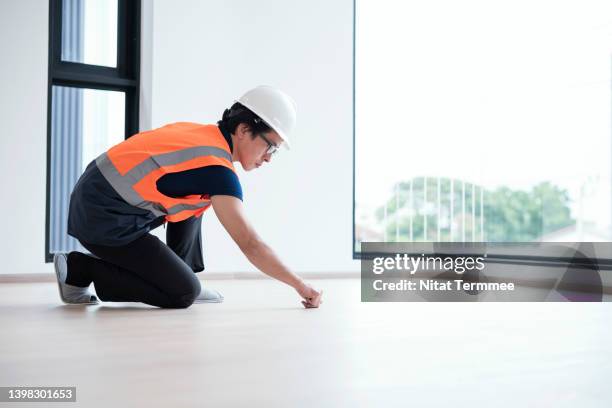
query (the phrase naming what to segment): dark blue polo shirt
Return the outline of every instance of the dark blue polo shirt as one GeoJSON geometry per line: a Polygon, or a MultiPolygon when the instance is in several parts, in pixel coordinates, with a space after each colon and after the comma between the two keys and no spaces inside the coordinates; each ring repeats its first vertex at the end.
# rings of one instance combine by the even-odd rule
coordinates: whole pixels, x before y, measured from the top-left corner
{"type": "MultiPolygon", "coordinates": [[[[166,217],[157,217],[150,212],[133,206],[124,201],[101,174],[94,160],[88,166],[76,184],[71,195],[68,220],[68,234],[86,243],[109,246],[117,246],[124,245],[136,239],[162,224],[166,217]]],[[[157,188],[162,194],[172,197],[181,197],[189,195],[228,195],[243,199],[242,190],[238,177],[233,171],[223,166],[208,166],[180,172],[166,174],[157,181],[157,188]]],[[[232,136],[221,128],[221,130],[233,153],[232,136]]]]}

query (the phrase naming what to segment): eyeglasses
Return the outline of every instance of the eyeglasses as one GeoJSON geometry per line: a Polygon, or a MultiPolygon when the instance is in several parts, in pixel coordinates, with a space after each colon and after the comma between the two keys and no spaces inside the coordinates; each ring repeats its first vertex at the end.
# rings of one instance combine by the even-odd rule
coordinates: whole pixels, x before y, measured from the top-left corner
{"type": "Polygon", "coordinates": [[[268,145],[268,147],[266,151],[266,154],[271,154],[271,155],[277,152],[279,147],[278,145],[274,144],[262,134],[261,133],[257,135],[260,136],[268,145]]]}

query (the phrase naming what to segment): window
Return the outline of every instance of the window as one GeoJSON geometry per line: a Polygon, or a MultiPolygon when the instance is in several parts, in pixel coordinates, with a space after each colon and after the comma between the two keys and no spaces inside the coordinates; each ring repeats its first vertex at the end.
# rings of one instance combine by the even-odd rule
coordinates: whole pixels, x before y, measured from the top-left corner
{"type": "Polygon", "coordinates": [[[504,3],[481,0],[410,2],[355,0],[354,219],[353,254],[361,257],[361,242],[607,242],[612,236],[611,143],[612,3],[592,0],[560,3],[543,0],[522,0],[504,3]]]}
{"type": "Polygon", "coordinates": [[[139,81],[140,59],[140,1],[122,0],[50,0],[50,9],[47,156],[47,200],[45,260],[50,262],[54,253],[80,249],[79,242],[67,235],[67,219],[70,194],[76,182],[88,164],[101,153],[113,145],[138,132],[139,81]]]}

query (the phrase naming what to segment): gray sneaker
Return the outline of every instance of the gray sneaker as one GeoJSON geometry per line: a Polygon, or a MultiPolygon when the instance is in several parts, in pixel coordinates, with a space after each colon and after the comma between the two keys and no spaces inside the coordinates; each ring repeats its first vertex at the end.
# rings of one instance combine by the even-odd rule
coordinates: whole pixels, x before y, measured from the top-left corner
{"type": "Polygon", "coordinates": [[[203,286],[200,295],[195,299],[194,303],[219,303],[223,302],[224,298],[218,291],[203,286]]]}
{"type": "Polygon", "coordinates": [[[58,285],[58,288],[61,300],[66,304],[91,305],[99,304],[97,297],[90,292],[88,287],[86,288],[70,285],[66,283],[67,271],[67,255],[62,253],[56,253],[54,256],[54,267],[58,285]]]}

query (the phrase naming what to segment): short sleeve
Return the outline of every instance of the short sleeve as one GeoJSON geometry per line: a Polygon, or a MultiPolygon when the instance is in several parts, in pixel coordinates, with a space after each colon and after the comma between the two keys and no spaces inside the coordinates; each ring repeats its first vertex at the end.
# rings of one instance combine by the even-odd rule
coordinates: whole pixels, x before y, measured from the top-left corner
{"type": "Polygon", "coordinates": [[[228,195],[236,197],[243,201],[243,195],[241,185],[235,172],[228,168],[223,166],[207,166],[194,169],[163,175],[157,182],[158,191],[167,196],[177,198],[189,195],[208,195],[211,197],[215,195],[228,195]]]}

